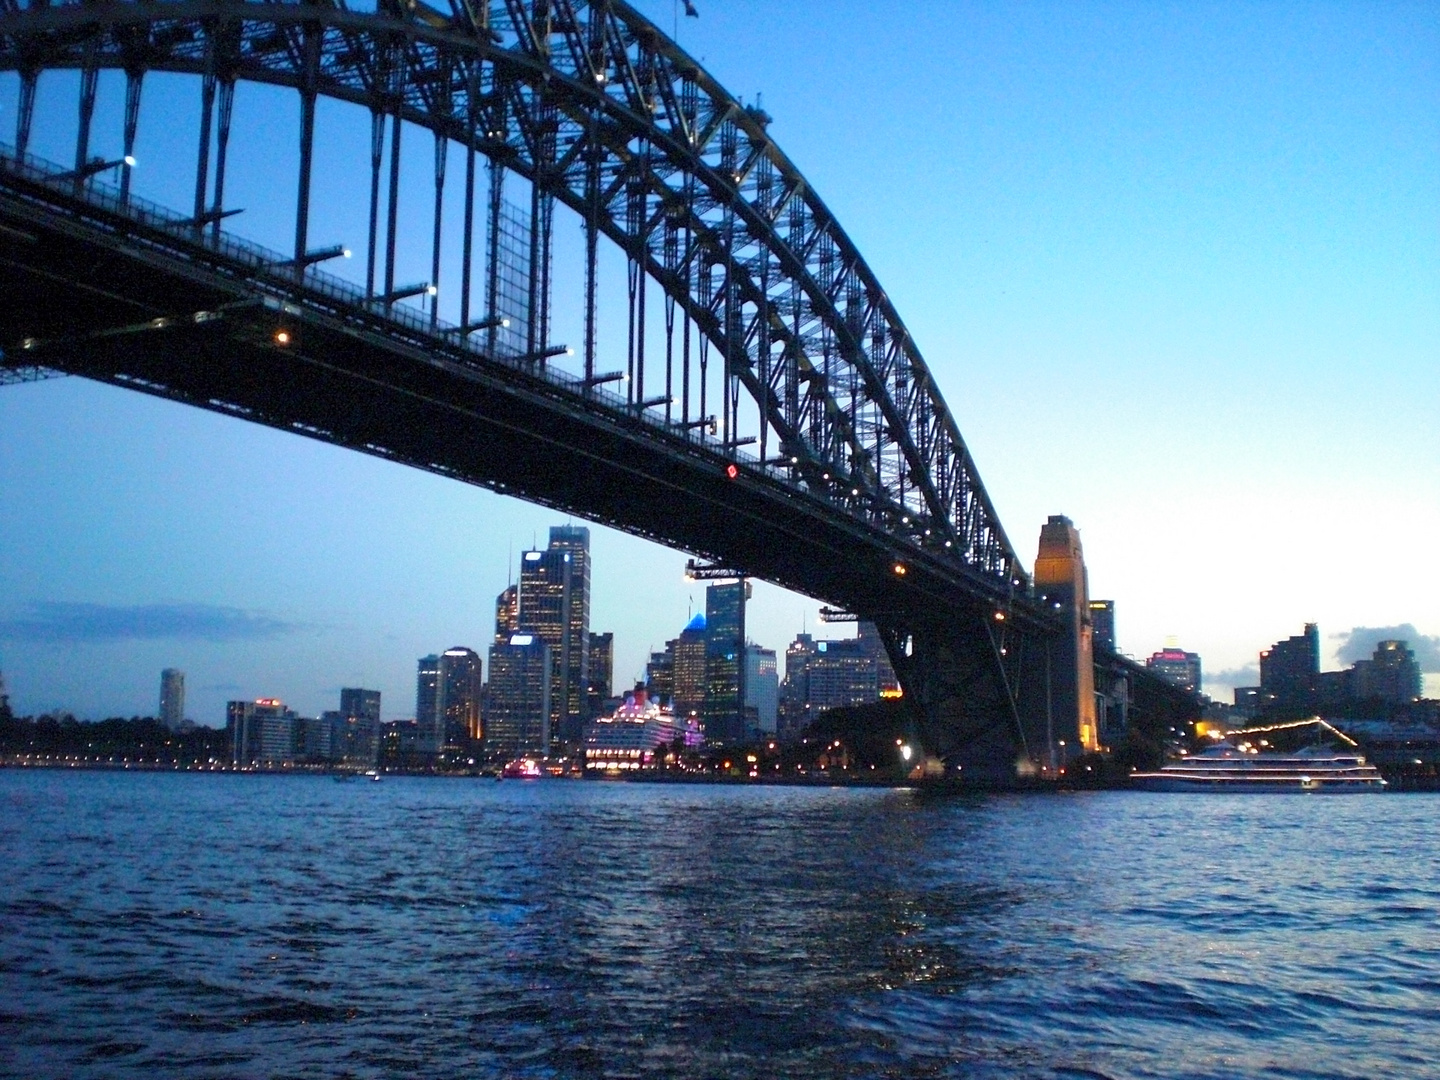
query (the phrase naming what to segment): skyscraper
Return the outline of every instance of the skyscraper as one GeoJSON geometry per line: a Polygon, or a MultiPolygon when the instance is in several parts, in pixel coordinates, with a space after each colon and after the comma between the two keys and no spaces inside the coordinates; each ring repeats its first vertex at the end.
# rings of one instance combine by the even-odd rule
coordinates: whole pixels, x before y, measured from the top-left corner
{"type": "Polygon", "coordinates": [[[482,735],[481,701],[483,686],[481,657],[471,649],[457,646],[447,650],[440,656],[437,679],[439,696],[438,709],[441,719],[441,747],[445,753],[458,753],[467,749],[470,743],[480,740],[482,735]]]}
{"type": "Polygon", "coordinates": [[[857,637],[866,653],[875,660],[878,688],[880,693],[899,691],[899,684],[883,640],[875,623],[867,620],[859,620],[857,624],[857,637]]]}
{"type": "Polygon", "coordinates": [[[524,632],[536,635],[549,646],[555,683],[551,696],[551,730],[565,745],[578,750],[583,744],[588,672],[590,579],[588,527],[559,526],[551,528],[549,546],[545,551],[534,550],[523,552],[517,599],[518,626],[524,632]]]}
{"type": "Polygon", "coordinates": [[[159,703],[159,719],[170,731],[179,730],[184,719],[185,699],[185,675],[183,671],[171,668],[162,670],[159,703]]]}
{"type": "Polygon", "coordinates": [[[518,602],[518,586],[511,583],[496,599],[496,617],[495,644],[505,644],[511,635],[519,631],[518,602]]]}
{"type": "Polygon", "coordinates": [[[1315,702],[1319,672],[1318,624],[1307,622],[1301,635],[1293,636],[1260,653],[1261,709],[1268,714],[1303,714],[1311,710],[1315,702]]]}
{"type": "Polygon", "coordinates": [[[797,737],[808,724],[811,718],[808,710],[808,670],[810,661],[815,652],[815,643],[811,634],[801,632],[786,650],[785,676],[780,689],[779,714],[777,720],[777,737],[787,741],[797,737]]]}
{"type": "Polygon", "coordinates": [[[443,716],[440,710],[440,655],[433,654],[419,659],[417,669],[416,717],[417,727],[417,753],[432,755],[439,753],[444,740],[443,716]]]}
{"type": "Polygon", "coordinates": [[[1379,642],[1370,660],[1357,661],[1352,668],[1351,694],[1356,701],[1379,700],[1394,703],[1405,703],[1421,696],[1423,677],[1413,652],[1404,640],[1385,640],[1379,642]]]}
{"type": "Polygon", "coordinates": [[[666,649],[652,652],[647,665],[645,683],[648,699],[662,704],[673,703],[675,692],[675,684],[674,669],[676,640],[672,639],[666,643],[666,649]]]}
{"type": "Polygon", "coordinates": [[[378,759],[381,725],[381,691],[359,688],[342,688],[338,715],[332,718],[331,722],[328,757],[359,766],[373,766],[378,759]]]}
{"type": "Polygon", "coordinates": [[[1145,666],[1180,688],[1193,693],[1198,693],[1201,688],[1201,657],[1197,654],[1177,648],[1168,647],[1151,655],[1145,662],[1145,666]]]}
{"type": "Polygon", "coordinates": [[[587,700],[587,719],[598,715],[605,700],[612,696],[613,676],[613,656],[614,636],[612,631],[599,634],[591,632],[589,636],[587,700]]]}
{"type": "Polygon", "coordinates": [[[548,753],[551,746],[552,690],[555,683],[550,646],[535,633],[513,634],[506,643],[493,645],[490,650],[490,678],[487,689],[485,723],[487,749],[508,756],[529,753],[548,753]]]}
{"type": "Polygon", "coordinates": [[[766,648],[748,642],[745,648],[745,707],[747,718],[753,716],[759,734],[763,736],[774,736],[777,732],[778,704],[778,669],[775,649],[766,648]]]}
{"type": "Polygon", "coordinates": [[[1113,653],[1117,652],[1115,630],[1115,606],[1113,600],[1091,600],[1089,604],[1089,617],[1091,622],[1093,646],[1113,653]]]}
{"type": "Polygon", "coordinates": [[[706,737],[708,742],[731,743],[742,741],[746,735],[744,678],[745,604],[751,593],[750,583],[742,577],[739,581],[709,585],[706,591],[705,704],[706,737]]]}
{"type": "Polygon", "coordinates": [[[695,717],[703,720],[705,713],[706,688],[707,625],[705,613],[701,612],[694,615],[678,637],[666,645],[672,648],[673,705],[676,716],[682,718],[695,717]]]}

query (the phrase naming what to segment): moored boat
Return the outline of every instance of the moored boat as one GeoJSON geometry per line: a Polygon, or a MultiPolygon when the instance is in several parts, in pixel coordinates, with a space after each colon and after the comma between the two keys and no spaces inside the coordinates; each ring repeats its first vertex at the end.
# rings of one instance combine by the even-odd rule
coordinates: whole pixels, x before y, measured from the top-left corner
{"type": "Polygon", "coordinates": [[[1386,783],[1375,766],[1355,751],[1336,751],[1323,747],[1310,747],[1290,753],[1258,750],[1222,743],[1163,766],[1158,772],[1138,772],[1131,775],[1133,785],[1142,790],[1166,792],[1288,793],[1319,794],[1369,793],[1385,791],[1386,783]]]}

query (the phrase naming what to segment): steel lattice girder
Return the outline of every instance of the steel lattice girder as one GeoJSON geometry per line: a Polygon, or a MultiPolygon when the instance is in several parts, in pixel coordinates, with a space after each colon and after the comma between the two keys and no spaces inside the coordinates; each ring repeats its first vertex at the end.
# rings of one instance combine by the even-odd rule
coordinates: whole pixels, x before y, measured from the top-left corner
{"type": "Polygon", "coordinates": [[[0,0],[0,70],[113,67],[177,71],[300,88],[309,77],[318,93],[403,117],[500,162],[572,208],[618,245],[685,310],[753,400],[761,420],[756,442],[794,461],[792,483],[881,529],[1009,595],[1028,584],[951,415],[905,327],[853,244],[766,131],[768,116],[737,101],[654,26],[617,0],[509,0],[494,13],[454,0],[448,13],[411,2],[366,12],[324,3],[272,3],[249,0],[109,0],[55,5],[0,0]],[[306,71],[306,56],[318,54],[318,70],[306,71]]]}

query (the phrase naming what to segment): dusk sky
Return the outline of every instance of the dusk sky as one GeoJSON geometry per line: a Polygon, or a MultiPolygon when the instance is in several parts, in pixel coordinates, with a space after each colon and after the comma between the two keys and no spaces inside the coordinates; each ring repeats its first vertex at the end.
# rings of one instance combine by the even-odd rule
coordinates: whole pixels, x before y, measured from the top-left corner
{"type": "MultiPolygon", "coordinates": [[[[1357,659],[1377,637],[1408,636],[1440,697],[1440,6],[1426,3],[777,3],[695,0],[702,17],[679,20],[680,42],[738,97],[763,100],[773,135],[858,244],[931,365],[1012,541],[1030,565],[1045,516],[1063,512],[1081,529],[1093,597],[1114,599],[1121,650],[1143,658],[1171,640],[1202,655],[1210,694],[1255,681],[1257,652],[1317,621],[1328,668],[1357,659]]],[[[337,707],[341,685],[381,689],[385,720],[414,715],[415,658],[454,645],[489,646],[494,605],[522,551],[566,518],[554,512],[314,441],[76,378],[0,388],[0,667],[19,714],[64,708],[87,717],[154,713],[162,667],[187,671],[189,716],[221,726],[225,699],[275,695],[306,715],[337,707]]],[[[616,684],[623,687],[704,602],[704,587],[681,580],[686,555],[594,526],[592,628],[616,633],[616,684]]],[[[297,97],[241,84],[232,149],[233,232],[279,249],[293,230],[290,191],[297,97]]],[[[183,209],[199,111],[195,81],[151,75],[140,125],[135,191],[183,209]]],[[[359,109],[324,103],[315,241],[363,242],[368,119],[359,109]]],[[[72,159],[76,77],[43,75],[31,152],[58,162],[72,159]]],[[[803,626],[819,633],[817,602],[757,583],[750,636],[780,652],[803,626]]],[[[430,193],[417,184],[405,235],[406,281],[428,275],[430,193]]],[[[123,77],[103,77],[94,151],[118,152],[123,77]]],[[[13,142],[18,79],[0,75],[0,141],[13,142]]],[[[578,310],[557,313],[558,340],[578,341],[578,310]]],[[[672,0],[637,5],[670,33],[672,0]]],[[[429,138],[410,137],[407,154],[423,165],[429,138]]]]}

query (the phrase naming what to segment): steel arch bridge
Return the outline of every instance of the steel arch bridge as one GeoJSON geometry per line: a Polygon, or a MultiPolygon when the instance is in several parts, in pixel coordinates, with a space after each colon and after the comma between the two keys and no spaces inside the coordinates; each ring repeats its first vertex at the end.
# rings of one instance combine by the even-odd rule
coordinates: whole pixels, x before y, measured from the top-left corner
{"type": "Polygon", "coordinates": [[[0,69],[19,73],[15,145],[0,156],[0,345],[10,378],[49,371],[81,374],[299,432],[549,504],[653,538],[877,619],[930,747],[951,758],[978,744],[1033,755],[1043,695],[1042,658],[1062,632],[1007,539],[958,428],[912,338],[854,244],[768,133],[769,116],[736,100],[670,39],[620,0],[451,0],[444,10],[412,0],[376,4],[239,0],[0,0],[0,69]],[[294,247],[270,252],[230,235],[225,184],[235,86],[252,81],[290,89],[298,100],[297,167],[275,193],[293,196],[294,247]],[[319,265],[339,252],[310,246],[317,98],[358,105],[371,120],[365,286],[324,274],[319,265]],[[202,108],[190,209],[170,211],[131,195],[130,172],[147,72],[196,75],[202,108]],[[402,134],[419,127],[434,135],[432,274],[421,286],[396,285],[402,134]],[[551,339],[555,205],[572,211],[582,227],[583,339],[571,367],[551,339]],[[30,155],[40,77],[59,68],[80,73],[74,164],[52,165],[30,155]],[[447,161],[452,146],[464,155],[458,323],[406,301],[449,292],[442,271],[447,161]],[[600,237],[624,254],[627,327],[624,370],[600,370],[600,237]],[[110,162],[90,156],[99,72],[125,73],[123,156],[110,162]],[[528,196],[528,211],[506,199],[507,181],[528,196]]]}

